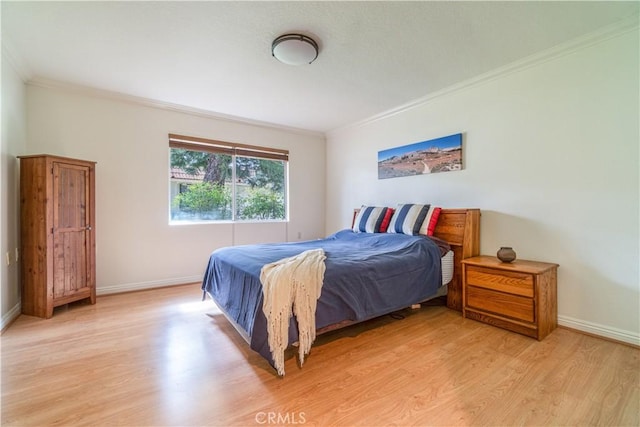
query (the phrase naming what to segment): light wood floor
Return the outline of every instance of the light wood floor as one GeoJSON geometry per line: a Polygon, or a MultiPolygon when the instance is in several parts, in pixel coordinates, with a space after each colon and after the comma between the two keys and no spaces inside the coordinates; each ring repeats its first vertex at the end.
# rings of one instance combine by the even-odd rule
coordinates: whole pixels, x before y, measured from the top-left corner
{"type": "Polygon", "coordinates": [[[51,320],[22,316],[2,334],[2,425],[182,426],[203,425],[227,426],[236,425],[381,425],[640,425],[640,350],[559,328],[541,342],[467,319],[441,306],[405,311],[401,321],[387,317],[319,337],[303,367],[299,369],[292,352],[286,362],[286,377],[278,378],[271,367],[249,348],[210,301],[202,302],[198,284],[149,291],[100,297],[96,305],[74,304],[57,310],[51,320]]]}

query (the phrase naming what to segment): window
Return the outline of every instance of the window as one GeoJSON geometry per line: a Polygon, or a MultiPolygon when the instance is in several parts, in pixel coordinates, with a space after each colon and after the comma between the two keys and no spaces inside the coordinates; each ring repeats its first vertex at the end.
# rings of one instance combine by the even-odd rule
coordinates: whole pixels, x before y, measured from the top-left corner
{"type": "Polygon", "coordinates": [[[288,151],[170,134],[169,138],[170,156],[170,218],[171,222],[285,220],[287,216],[287,195],[286,191],[288,151]]]}

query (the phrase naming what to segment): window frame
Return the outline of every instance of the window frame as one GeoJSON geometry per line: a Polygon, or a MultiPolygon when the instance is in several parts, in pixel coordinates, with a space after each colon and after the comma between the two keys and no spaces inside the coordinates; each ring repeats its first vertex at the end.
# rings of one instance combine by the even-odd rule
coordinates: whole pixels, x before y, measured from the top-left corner
{"type": "Polygon", "coordinates": [[[232,212],[232,219],[218,220],[172,220],[171,215],[171,190],[169,190],[169,225],[201,224],[248,223],[289,222],[289,190],[288,175],[289,150],[238,143],[175,134],[169,133],[169,188],[171,188],[171,149],[175,148],[196,151],[230,155],[232,160],[232,184],[231,188],[232,198],[231,208],[232,212]],[[279,160],[284,162],[284,175],[283,179],[284,205],[285,214],[283,219],[268,219],[264,220],[256,219],[237,219],[236,164],[236,156],[247,157],[269,160],[279,160]]]}

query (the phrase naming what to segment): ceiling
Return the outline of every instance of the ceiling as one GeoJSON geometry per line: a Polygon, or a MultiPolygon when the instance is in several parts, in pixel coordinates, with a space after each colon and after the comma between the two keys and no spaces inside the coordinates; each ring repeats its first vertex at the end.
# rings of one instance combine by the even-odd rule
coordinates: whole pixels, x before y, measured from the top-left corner
{"type": "Polygon", "coordinates": [[[639,13],[639,2],[480,2],[306,2],[169,2],[14,2],[2,0],[2,43],[15,64],[19,62],[23,78],[61,82],[105,90],[217,114],[324,133],[381,113],[619,21],[639,13]],[[310,65],[292,66],[280,63],[271,56],[271,41],[281,34],[297,31],[312,37],[321,45],[318,59],[310,65]]]}

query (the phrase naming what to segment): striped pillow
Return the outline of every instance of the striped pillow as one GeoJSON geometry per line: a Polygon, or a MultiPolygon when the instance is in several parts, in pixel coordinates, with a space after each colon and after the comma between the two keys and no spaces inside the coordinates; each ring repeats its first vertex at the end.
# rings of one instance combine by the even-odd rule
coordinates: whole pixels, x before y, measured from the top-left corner
{"type": "Polygon", "coordinates": [[[440,214],[442,208],[438,207],[430,206],[429,210],[421,226],[418,234],[422,235],[433,236],[440,214]]]}
{"type": "Polygon", "coordinates": [[[397,233],[411,235],[417,235],[429,211],[430,205],[414,204],[399,204],[392,218],[387,231],[389,233],[397,233]]]}
{"type": "Polygon", "coordinates": [[[353,227],[353,232],[377,233],[386,231],[386,229],[394,210],[387,207],[383,207],[365,206],[363,205],[355,219],[353,227]]]}

